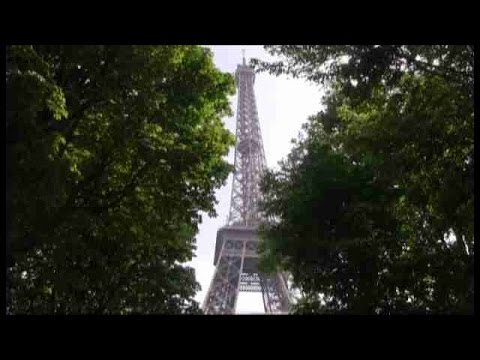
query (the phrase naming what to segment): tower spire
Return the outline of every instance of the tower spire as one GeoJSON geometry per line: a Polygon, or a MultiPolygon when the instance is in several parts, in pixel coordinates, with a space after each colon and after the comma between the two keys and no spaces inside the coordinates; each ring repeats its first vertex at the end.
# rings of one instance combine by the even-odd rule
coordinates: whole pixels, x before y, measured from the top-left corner
{"type": "Polygon", "coordinates": [[[243,59],[242,61],[244,66],[246,65],[245,54],[245,49],[242,49],[242,59],[243,59]]]}

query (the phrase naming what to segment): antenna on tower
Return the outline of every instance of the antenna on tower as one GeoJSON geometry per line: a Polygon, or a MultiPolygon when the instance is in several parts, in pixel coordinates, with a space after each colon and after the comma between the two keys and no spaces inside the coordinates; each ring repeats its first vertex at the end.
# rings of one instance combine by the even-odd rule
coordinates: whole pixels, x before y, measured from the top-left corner
{"type": "Polygon", "coordinates": [[[245,49],[242,49],[243,64],[245,66],[246,65],[245,54],[245,49]]]}

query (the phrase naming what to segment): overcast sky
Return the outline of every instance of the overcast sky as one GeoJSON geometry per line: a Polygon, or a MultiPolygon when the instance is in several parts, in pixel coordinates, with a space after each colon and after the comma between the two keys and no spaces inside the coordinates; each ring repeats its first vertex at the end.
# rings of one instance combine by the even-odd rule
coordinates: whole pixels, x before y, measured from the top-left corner
{"type": "MultiPolygon", "coordinates": [[[[284,76],[278,77],[263,73],[257,74],[254,87],[267,164],[269,168],[276,167],[277,163],[288,154],[291,148],[290,140],[296,137],[307,117],[318,112],[321,108],[320,100],[323,94],[320,87],[305,81],[284,76]]],[[[231,174],[225,186],[216,192],[216,197],[219,202],[215,208],[218,214],[217,218],[209,218],[205,213],[197,238],[197,244],[196,257],[188,264],[195,268],[197,281],[201,284],[202,290],[197,293],[196,300],[202,304],[212,278],[214,270],[213,262],[216,233],[219,228],[225,225],[229,210],[232,179],[231,174]]],[[[242,49],[245,49],[247,63],[251,57],[267,60],[272,60],[271,56],[260,46],[244,46],[240,45],[228,46],[208,46],[214,51],[214,62],[221,71],[233,73],[242,60],[242,49]]],[[[237,314],[263,313],[263,305],[260,293],[244,293],[240,292],[237,304],[237,314]]],[[[236,95],[230,99],[235,116],[224,119],[225,125],[231,132],[235,134],[236,118],[236,95]]],[[[233,164],[234,149],[232,148],[228,157],[229,162],[233,164]]]]}

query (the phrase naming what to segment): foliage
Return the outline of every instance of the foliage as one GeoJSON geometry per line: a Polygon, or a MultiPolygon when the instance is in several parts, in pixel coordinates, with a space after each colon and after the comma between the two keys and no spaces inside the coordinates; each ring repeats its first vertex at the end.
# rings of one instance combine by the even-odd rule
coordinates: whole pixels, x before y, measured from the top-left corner
{"type": "Polygon", "coordinates": [[[12,158],[11,171],[7,173],[7,183],[11,184],[11,206],[13,213],[7,244],[10,248],[9,275],[11,300],[8,310],[13,313],[198,313],[198,305],[192,298],[199,286],[195,281],[193,270],[180,265],[192,258],[201,210],[215,216],[214,190],[223,184],[232,167],[223,160],[233,142],[233,136],[223,126],[221,118],[230,112],[228,96],[234,92],[233,77],[214,68],[211,51],[197,46],[22,46],[7,46],[7,152],[12,158]]]}
{"type": "Polygon", "coordinates": [[[324,100],[326,110],[311,117],[294,149],[277,172],[270,172],[264,179],[265,202],[262,207],[271,221],[263,227],[262,262],[272,267],[279,266],[292,273],[295,285],[303,291],[303,297],[296,307],[300,313],[319,312],[350,313],[473,313],[473,258],[474,254],[473,165],[473,46],[271,46],[270,53],[284,56],[278,63],[253,62],[259,69],[278,74],[287,73],[331,86],[324,100]]]}

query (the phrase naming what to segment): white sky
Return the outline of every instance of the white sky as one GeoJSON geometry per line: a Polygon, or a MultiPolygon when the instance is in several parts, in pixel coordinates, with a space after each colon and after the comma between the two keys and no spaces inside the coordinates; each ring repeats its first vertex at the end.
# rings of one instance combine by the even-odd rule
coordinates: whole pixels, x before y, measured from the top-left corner
{"type": "MultiPolygon", "coordinates": [[[[256,74],[255,86],[255,93],[267,164],[269,168],[276,167],[278,161],[285,157],[291,149],[290,139],[296,138],[302,124],[306,121],[308,116],[313,115],[321,109],[320,101],[323,94],[318,86],[299,79],[295,79],[285,76],[277,77],[266,73],[256,74]]],[[[197,244],[196,257],[187,264],[195,268],[196,277],[202,288],[196,295],[196,300],[202,304],[214,272],[213,262],[216,233],[219,228],[225,225],[229,210],[232,179],[230,175],[225,186],[216,191],[216,197],[219,202],[216,207],[218,218],[209,218],[205,213],[197,237],[197,244]]],[[[248,62],[251,57],[266,60],[273,59],[261,46],[244,46],[240,45],[228,46],[221,46],[208,46],[214,51],[214,61],[218,69],[225,72],[234,73],[236,67],[242,60],[242,49],[246,50],[245,55],[248,62]]],[[[263,305],[260,293],[245,293],[241,292],[238,299],[236,313],[241,314],[263,313],[263,305]]],[[[237,98],[235,94],[231,99],[234,116],[224,119],[225,125],[231,132],[235,133],[236,120],[235,116],[237,98]]],[[[233,164],[234,150],[233,146],[228,157],[229,162],[233,164]]]]}

